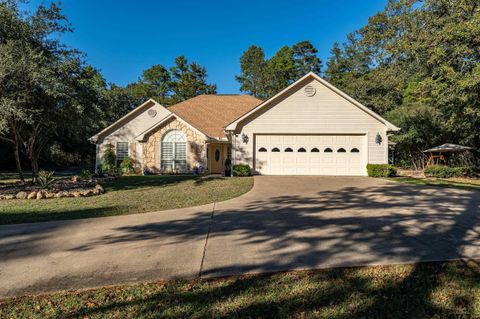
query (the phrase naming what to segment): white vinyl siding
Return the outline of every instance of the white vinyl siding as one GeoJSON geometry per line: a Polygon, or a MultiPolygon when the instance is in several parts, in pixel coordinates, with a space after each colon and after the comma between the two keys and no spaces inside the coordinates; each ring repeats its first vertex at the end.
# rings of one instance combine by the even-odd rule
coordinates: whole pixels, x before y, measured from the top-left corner
{"type": "Polygon", "coordinates": [[[363,135],[366,139],[363,153],[365,157],[365,163],[387,163],[388,139],[386,135],[387,127],[369,114],[316,80],[311,80],[300,84],[294,88],[291,94],[280,98],[270,106],[242,122],[237,127],[237,136],[234,143],[236,163],[247,163],[255,169],[259,164],[254,149],[254,142],[243,143],[242,138],[243,133],[248,137],[250,141],[254,141],[256,135],[301,135],[305,134],[318,135],[363,135]],[[306,96],[303,89],[307,85],[313,86],[317,92],[311,97],[306,96]],[[375,137],[379,133],[383,140],[381,144],[375,143],[375,137]]]}
{"type": "Polygon", "coordinates": [[[103,140],[100,140],[97,149],[96,160],[97,166],[100,165],[101,159],[105,151],[106,145],[111,144],[115,146],[118,141],[129,141],[130,147],[130,157],[138,162],[142,162],[143,152],[143,148],[142,143],[140,143],[134,138],[139,134],[156,123],[161,119],[171,114],[172,113],[158,103],[150,102],[151,107],[147,107],[140,112],[131,115],[129,119],[126,119],[120,123],[119,123],[117,128],[112,128],[112,132],[108,133],[103,140]],[[153,117],[148,115],[148,110],[153,110],[157,112],[157,116],[153,117]]]}

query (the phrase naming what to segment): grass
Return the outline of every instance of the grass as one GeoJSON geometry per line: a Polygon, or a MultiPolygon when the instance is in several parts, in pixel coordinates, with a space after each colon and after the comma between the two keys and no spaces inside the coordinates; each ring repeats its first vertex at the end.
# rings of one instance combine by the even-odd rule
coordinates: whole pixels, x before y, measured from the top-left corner
{"type": "Polygon", "coordinates": [[[423,178],[401,177],[396,177],[394,178],[389,178],[389,180],[404,183],[418,185],[435,186],[451,188],[455,188],[469,190],[480,190],[480,179],[462,178],[451,178],[447,179],[433,178],[423,178]]]}
{"type": "Polygon", "coordinates": [[[8,224],[83,218],[130,214],[156,211],[193,206],[222,201],[239,196],[250,190],[253,185],[253,178],[249,177],[245,178],[234,177],[230,178],[204,178],[188,176],[127,176],[105,184],[106,193],[100,196],[76,198],[65,198],[42,200],[6,200],[0,201],[0,224],[8,224]]]}
{"type": "Polygon", "coordinates": [[[480,269],[477,262],[452,262],[336,269],[313,271],[303,271],[234,277],[214,280],[177,281],[157,282],[99,288],[97,289],[12,298],[0,301],[0,318],[7,318],[432,318],[480,318],[480,269]]]}

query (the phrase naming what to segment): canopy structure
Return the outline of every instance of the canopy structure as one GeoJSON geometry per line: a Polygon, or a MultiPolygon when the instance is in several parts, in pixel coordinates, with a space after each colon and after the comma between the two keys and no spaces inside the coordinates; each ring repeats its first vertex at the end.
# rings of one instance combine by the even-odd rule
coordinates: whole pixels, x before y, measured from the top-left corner
{"type": "Polygon", "coordinates": [[[447,143],[423,151],[423,153],[429,153],[429,158],[427,164],[429,166],[439,164],[447,164],[447,158],[446,156],[450,153],[466,151],[472,150],[472,148],[470,147],[454,144],[447,143]]]}
{"type": "Polygon", "coordinates": [[[472,148],[470,147],[454,144],[451,144],[448,143],[438,146],[422,151],[425,153],[440,152],[456,152],[461,151],[472,150],[472,148]]]}

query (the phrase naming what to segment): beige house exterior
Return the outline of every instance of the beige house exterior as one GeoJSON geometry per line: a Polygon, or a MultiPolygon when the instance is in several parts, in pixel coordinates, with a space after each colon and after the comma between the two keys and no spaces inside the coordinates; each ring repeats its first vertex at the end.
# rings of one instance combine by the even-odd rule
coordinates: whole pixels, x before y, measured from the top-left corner
{"type": "Polygon", "coordinates": [[[366,175],[366,164],[371,163],[388,163],[388,133],[400,129],[313,73],[309,73],[265,102],[246,95],[201,95],[167,108],[152,100],[147,101],[113,124],[92,137],[91,141],[97,145],[97,168],[107,144],[113,144],[120,158],[127,155],[134,160],[139,171],[147,171],[153,173],[167,173],[172,171],[183,173],[200,172],[223,173],[225,160],[231,157],[233,164],[248,164],[254,174],[279,175],[366,175]]]}

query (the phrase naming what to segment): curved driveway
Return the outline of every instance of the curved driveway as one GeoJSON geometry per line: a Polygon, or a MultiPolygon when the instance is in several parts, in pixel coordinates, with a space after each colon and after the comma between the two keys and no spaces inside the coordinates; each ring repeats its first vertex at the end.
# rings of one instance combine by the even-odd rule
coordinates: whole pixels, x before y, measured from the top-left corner
{"type": "Polygon", "coordinates": [[[362,177],[300,177],[263,176],[255,178],[255,186],[249,193],[229,201],[190,208],[142,214],[78,220],[0,226],[0,295],[15,295],[65,289],[73,289],[144,280],[225,276],[233,274],[360,265],[399,263],[466,258],[480,258],[480,193],[444,188],[415,186],[362,177]]]}

